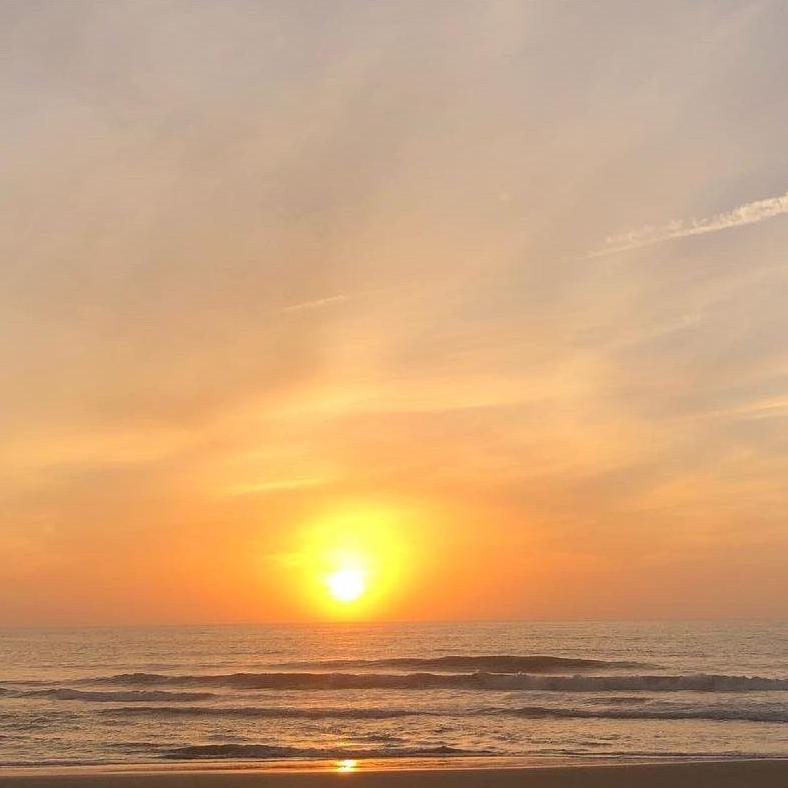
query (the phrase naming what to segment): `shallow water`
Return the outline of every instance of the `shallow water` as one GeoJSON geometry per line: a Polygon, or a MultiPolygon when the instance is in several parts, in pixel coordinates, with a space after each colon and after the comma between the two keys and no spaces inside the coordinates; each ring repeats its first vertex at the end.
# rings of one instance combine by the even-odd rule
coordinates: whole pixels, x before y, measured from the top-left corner
{"type": "Polygon", "coordinates": [[[788,626],[786,622],[519,623],[194,627],[58,630],[0,630],[0,764],[11,765],[172,762],[208,759],[254,760],[319,758],[458,757],[481,755],[556,758],[612,758],[788,756],[788,626]]]}

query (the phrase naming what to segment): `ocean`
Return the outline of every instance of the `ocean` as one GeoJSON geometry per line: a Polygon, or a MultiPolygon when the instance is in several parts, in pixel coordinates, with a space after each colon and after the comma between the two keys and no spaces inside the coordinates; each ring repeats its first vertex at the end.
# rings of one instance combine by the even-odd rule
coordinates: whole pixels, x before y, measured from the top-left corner
{"type": "Polygon", "coordinates": [[[788,757],[788,622],[545,622],[455,623],[432,624],[352,624],[0,630],[0,766],[47,766],[197,762],[433,758],[611,759],[788,757]]]}

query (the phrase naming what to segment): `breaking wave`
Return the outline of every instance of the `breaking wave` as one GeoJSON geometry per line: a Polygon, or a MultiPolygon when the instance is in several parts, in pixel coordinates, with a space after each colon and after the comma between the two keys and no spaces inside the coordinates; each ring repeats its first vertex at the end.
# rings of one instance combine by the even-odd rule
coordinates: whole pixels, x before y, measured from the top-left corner
{"type": "MultiPolygon", "coordinates": [[[[441,711],[418,710],[399,708],[327,708],[228,706],[137,706],[133,707],[120,707],[103,710],[103,714],[123,716],[199,717],[269,719],[308,719],[312,720],[329,719],[392,719],[410,716],[444,716],[441,711]]],[[[460,712],[455,713],[460,716],[460,712]]]]}
{"type": "Polygon", "coordinates": [[[377,668],[417,671],[462,672],[476,671],[507,674],[512,673],[539,673],[585,671],[613,669],[633,669],[653,667],[642,663],[634,662],[570,658],[539,655],[518,656],[510,655],[484,655],[480,656],[451,655],[433,658],[347,659],[278,663],[271,666],[277,668],[335,670],[377,668]]]}
{"type": "Polygon", "coordinates": [[[28,698],[50,698],[56,700],[73,701],[110,702],[181,702],[210,700],[216,697],[215,693],[205,692],[184,692],[152,691],[112,691],[108,692],[94,691],[84,691],[67,688],[51,688],[17,693],[17,697],[28,698]]]}
{"type": "Polygon", "coordinates": [[[533,706],[512,710],[501,710],[501,712],[532,719],[610,719],[633,720],[705,720],[788,723],[788,707],[751,709],[728,707],[694,707],[620,709],[622,708],[588,709],[558,708],[533,706]]]}
{"type": "Polygon", "coordinates": [[[384,673],[289,673],[238,673],[222,675],[169,675],[145,673],[124,674],[87,680],[95,685],[220,687],[242,690],[268,689],[273,690],[339,690],[372,689],[414,690],[423,689],[514,690],[531,690],[573,692],[625,691],[668,692],[685,691],[722,692],[788,691],[788,680],[755,676],[723,675],[716,674],[591,676],[579,675],[504,674],[481,672],[457,674],[421,673],[388,674],[384,673]]]}
{"type": "Polygon", "coordinates": [[[381,720],[408,717],[436,717],[513,716],[528,719],[609,719],[632,720],[705,720],[788,723],[788,707],[780,704],[772,706],[760,705],[756,708],[721,706],[653,706],[634,708],[623,708],[614,705],[600,708],[575,708],[540,706],[529,706],[517,708],[490,707],[455,709],[357,708],[242,707],[149,706],[123,707],[107,709],[103,713],[110,716],[212,718],[243,719],[308,719],[381,720]]]}
{"type": "Polygon", "coordinates": [[[314,759],[385,758],[400,757],[409,758],[439,756],[485,756],[495,754],[485,750],[472,751],[443,745],[429,748],[423,748],[333,749],[307,748],[261,745],[219,744],[221,745],[196,745],[174,748],[163,753],[162,757],[175,760],[224,759],[238,760],[295,758],[314,759]]]}

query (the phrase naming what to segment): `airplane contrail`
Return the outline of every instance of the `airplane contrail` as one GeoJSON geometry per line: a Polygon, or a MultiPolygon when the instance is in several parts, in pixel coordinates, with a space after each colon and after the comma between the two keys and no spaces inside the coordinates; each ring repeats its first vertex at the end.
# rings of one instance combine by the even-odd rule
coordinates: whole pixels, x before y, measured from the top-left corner
{"type": "Polygon", "coordinates": [[[339,294],[309,301],[290,305],[281,309],[281,313],[286,313],[309,310],[336,303],[342,302],[348,300],[350,296],[343,294],[339,294]]]}
{"type": "Polygon", "coordinates": [[[598,257],[651,245],[668,240],[716,232],[742,226],[761,222],[779,215],[788,213],[788,191],[783,195],[744,204],[728,212],[718,214],[704,219],[676,220],[663,225],[642,227],[624,234],[607,238],[603,247],[588,254],[590,258],[598,257]]]}

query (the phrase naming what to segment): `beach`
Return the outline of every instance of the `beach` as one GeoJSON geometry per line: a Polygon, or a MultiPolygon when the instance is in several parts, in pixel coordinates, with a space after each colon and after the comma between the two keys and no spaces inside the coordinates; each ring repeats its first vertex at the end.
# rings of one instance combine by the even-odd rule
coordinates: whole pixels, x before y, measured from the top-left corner
{"type": "Polygon", "coordinates": [[[349,784],[357,788],[404,788],[409,785],[427,788],[572,788],[713,788],[784,788],[788,783],[788,759],[704,762],[531,767],[525,768],[422,769],[418,768],[383,769],[377,768],[342,771],[342,766],[332,769],[310,770],[306,765],[282,772],[254,769],[242,769],[150,771],[130,771],[120,772],[80,770],[76,772],[7,772],[0,775],[0,788],[128,788],[135,785],[144,788],[256,788],[260,786],[275,788],[327,788],[349,784]]]}

